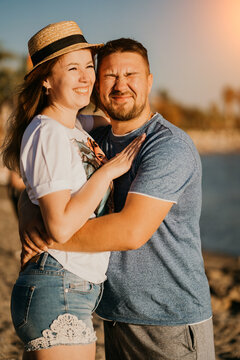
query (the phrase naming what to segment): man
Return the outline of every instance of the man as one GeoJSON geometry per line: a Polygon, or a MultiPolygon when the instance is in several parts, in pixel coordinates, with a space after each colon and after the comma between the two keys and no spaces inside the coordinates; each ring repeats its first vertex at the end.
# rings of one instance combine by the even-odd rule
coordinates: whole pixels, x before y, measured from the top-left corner
{"type": "MultiPolygon", "coordinates": [[[[107,43],[100,51],[98,56],[97,85],[101,106],[111,119],[111,125],[94,130],[93,135],[106,154],[110,158],[127,146],[137,136],[146,132],[146,139],[130,171],[116,180],[114,184],[115,213],[88,221],[65,245],[54,245],[54,247],[71,251],[112,251],[103,297],[97,311],[104,320],[106,356],[107,360],[179,359],[215,360],[209,289],[202,260],[199,227],[199,222],[201,203],[201,166],[199,156],[192,142],[187,135],[157,114],[151,112],[148,96],[151,90],[152,82],[146,49],[139,43],[130,39],[118,39],[107,43]]],[[[43,244],[36,231],[32,230],[24,224],[20,224],[22,238],[31,246],[31,240],[40,248],[43,244]]]]}

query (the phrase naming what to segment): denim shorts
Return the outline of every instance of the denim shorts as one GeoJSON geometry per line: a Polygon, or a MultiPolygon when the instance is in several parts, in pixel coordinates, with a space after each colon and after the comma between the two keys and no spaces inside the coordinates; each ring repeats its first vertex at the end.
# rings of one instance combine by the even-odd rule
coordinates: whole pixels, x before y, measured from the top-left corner
{"type": "Polygon", "coordinates": [[[94,284],[84,280],[72,273],[64,269],[59,262],[46,252],[36,256],[31,260],[20,274],[13,288],[11,302],[11,311],[13,323],[18,336],[23,341],[26,351],[32,351],[46,349],[56,345],[72,345],[89,344],[96,341],[96,337],[92,322],[92,314],[100,302],[103,290],[103,284],[94,284]]]}

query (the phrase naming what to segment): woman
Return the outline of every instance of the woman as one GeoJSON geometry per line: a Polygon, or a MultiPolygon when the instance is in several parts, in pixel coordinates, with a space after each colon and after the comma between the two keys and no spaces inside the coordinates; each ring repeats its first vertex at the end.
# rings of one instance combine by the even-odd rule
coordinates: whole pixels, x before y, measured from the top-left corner
{"type": "MultiPolygon", "coordinates": [[[[137,138],[125,150],[107,163],[104,155],[87,133],[80,128],[74,127],[78,110],[88,104],[95,79],[93,52],[100,45],[87,43],[76,23],[68,21],[47,25],[29,40],[29,51],[34,66],[25,78],[25,83],[19,97],[17,110],[5,143],[5,149],[3,155],[4,162],[10,169],[19,170],[19,166],[30,200],[40,207],[45,226],[50,237],[61,244],[67,241],[90,217],[94,217],[94,209],[98,215],[103,215],[105,210],[104,195],[108,192],[112,180],[128,171],[144,137],[137,138]],[[100,167],[93,175],[93,170],[100,167]]],[[[108,265],[109,253],[73,253],[55,250],[50,250],[32,259],[21,272],[13,289],[11,307],[13,322],[18,335],[25,344],[24,359],[94,359],[96,338],[92,323],[91,315],[101,298],[102,284],[106,278],[105,273],[108,265]]]]}

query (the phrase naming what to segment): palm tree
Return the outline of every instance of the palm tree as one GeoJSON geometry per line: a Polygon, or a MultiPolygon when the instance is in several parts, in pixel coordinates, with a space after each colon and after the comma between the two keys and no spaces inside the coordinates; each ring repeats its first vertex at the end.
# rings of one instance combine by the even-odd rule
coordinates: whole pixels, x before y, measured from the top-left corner
{"type": "Polygon", "coordinates": [[[25,56],[19,55],[9,51],[5,50],[0,43],[0,106],[4,101],[12,102],[13,97],[16,87],[23,79],[25,72],[26,74],[27,62],[27,57],[25,56]],[[13,59],[17,63],[13,67],[13,59]]]}
{"type": "Polygon", "coordinates": [[[0,44],[0,106],[5,101],[11,96],[12,86],[12,80],[14,72],[12,68],[8,66],[8,61],[16,59],[16,55],[6,50],[0,44]]]}
{"type": "Polygon", "coordinates": [[[240,90],[237,90],[235,95],[236,101],[238,105],[238,118],[240,118],[240,90]]]}
{"type": "Polygon", "coordinates": [[[14,95],[16,92],[16,88],[18,84],[22,81],[25,73],[27,64],[26,60],[26,56],[20,56],[12,52],[5,50],[0,43],[0,142],[1,144],[1,139],[4,133],[5,124],[12,110],[14,103],[14,95]],[[14,60],[16,64],[13,64],[13,60],[14,60]]]}

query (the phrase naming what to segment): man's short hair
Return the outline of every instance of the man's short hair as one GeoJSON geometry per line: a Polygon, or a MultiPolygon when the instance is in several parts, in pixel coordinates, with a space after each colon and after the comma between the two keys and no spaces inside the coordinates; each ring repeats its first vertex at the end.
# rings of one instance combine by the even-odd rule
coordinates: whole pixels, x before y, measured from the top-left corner
{"type": "Polygon", "coordinates": [[[121,53],[126,52],[130,52],[137,53],[142,56],[146,63],[149,72],[150,74],[150,67],[148,58],[148,54],[146,48],[139,42],[130,38],[120,38],[118,39],[109,41],[98,51],[97,60],[97,78],[98,76],[99,69],[100,67],[103,59],[107,56],[114,53],[119,52],[121,53]]]}

